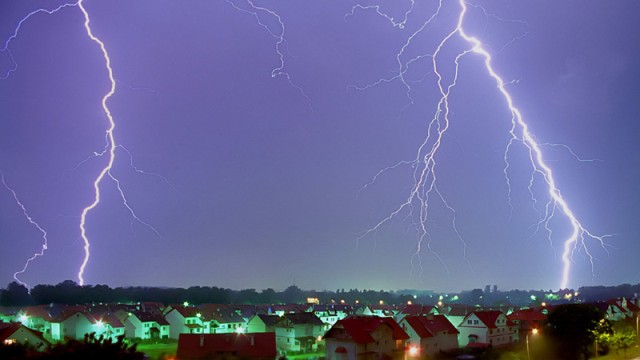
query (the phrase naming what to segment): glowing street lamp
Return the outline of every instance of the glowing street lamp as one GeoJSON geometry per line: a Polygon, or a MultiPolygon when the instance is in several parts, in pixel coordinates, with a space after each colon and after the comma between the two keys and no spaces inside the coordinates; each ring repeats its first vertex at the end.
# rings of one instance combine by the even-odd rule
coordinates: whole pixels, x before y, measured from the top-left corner
{"type": "Polygon", "coordinates": [[[415,357],[419,355],[420,349],[418,346],[414,345],[410,345],[405,349],[404,360],[408,360],[409,357],[415,357]]]}
{"type": "Polygon", "coordinates": [[[531,334],[535,335],[538,333],[538,329],[537,328],[533,328],[530,333],[529,331],[526,336],[526,344],[527,356],[528,360],[532,359],[531,358],[530,356],[529,341],[529,335],[531,334]]]}
{"type": "Polygon", "coordinates": [[[26,324],[28,320],[28,316],[25,314],[21,314],[23,315],[20,315],[19,319],[22,324],[26,324]]]}

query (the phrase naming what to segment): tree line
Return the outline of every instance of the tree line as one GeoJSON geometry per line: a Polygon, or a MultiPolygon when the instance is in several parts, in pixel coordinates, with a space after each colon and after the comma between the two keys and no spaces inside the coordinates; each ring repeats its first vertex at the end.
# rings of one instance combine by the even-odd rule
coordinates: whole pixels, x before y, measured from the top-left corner
{"type": "Polygon", "coordinates": [[[120,287],[112,288],[106,285],[89,285],[81,286],[70,279],[55,285],[41,284],[30,289],[16,282],[12,282],[4,289],[0,289],[0,306],[19,306],[49,304],[53,303],[60,304],[104,303],[119,302],[160,302],[164,304],[171,304],[187,302],[195,304],[209,303],[230,304],[268,304],[305,303],[308,298],[316,298],[323,304],[344,302],[348,304],[376,304],[382,302],[386,304],[405,304],[411,302],[433,306],[439,302],[486,306],[513,305],[538,306],[544,302],[548,304],[559,304],[577,302],[596,302],[618,297],[636,298],[640,291],[640,284],[630,285],[580,287],[577,292],[567,289],[555,292],[551,290],[520,290],[498,291],[495,285],[492,290],[488,285],[484,290],[479,288],[458,293],[436,293],[432,291],[402,290],[397,292],[380,290],[338,289],[334,291],[302,290],[293,284],[281,292],[270,288],[262,290],[251,289],[235,290],[213,286],[194,286],[186,288],[142,287],[120,287]]]}

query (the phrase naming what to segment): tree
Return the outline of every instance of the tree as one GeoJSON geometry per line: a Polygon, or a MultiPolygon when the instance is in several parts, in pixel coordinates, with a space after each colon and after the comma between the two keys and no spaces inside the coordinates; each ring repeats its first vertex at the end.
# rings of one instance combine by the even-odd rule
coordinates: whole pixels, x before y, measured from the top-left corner
{"type": "Polygon", "coordinates": [[[21,306],[30,305],[32,302],[32,300],[28,290],[25,286],[15,281],[13,281],[7,285],[7,289],[0,291],[0,305],[5,306],[21,306]]]}
{"type": "Polygon", "coordinates": [[[560,358],[569,360],[574,359],[579,359],[582,355],[585,359],[589,358],[588,346],[593,343],[596,338],[597,331],[600,321],[604,320],[604,316],[598,309],[591,305],[583,304],[567,304],[556,307],[548,316],[548,321],[550,326],[549,330],[551,337],[557,340],[558,346],[558,354],[560,358]]]}
{"type": "Polygon", "coordinates": [[[626,329],[621,331],[615,332],[611,337],[610,341],[610,345],[618,351],[623,350],[625,360],[626,358],[626,350],[635,344],[636,336],[634,332],[630,329],[626,329]]]}

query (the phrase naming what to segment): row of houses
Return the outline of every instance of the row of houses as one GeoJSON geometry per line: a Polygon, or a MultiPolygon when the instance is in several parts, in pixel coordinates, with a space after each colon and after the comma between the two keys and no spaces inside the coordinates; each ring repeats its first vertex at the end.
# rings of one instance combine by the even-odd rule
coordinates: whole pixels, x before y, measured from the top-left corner
{"type": "MultiPolygon", "coordinates": [[[[7,323],[18,323],[49,341],[61,341],[65,339],[82,339],[88,333],[114,339],[121,336],[133,339],[179,339],[184,335],[210,335],[272,333],[278,352],[299,351],[315,351],[320,347],[326,347],[327,355],[338,359],[341,354],[363,351],[379,352],[403,339],[402,346],[414,346],[430,354],[470,346],[501,346],[519,341],[524,333],[543,326],[550,307],[520,309],[512,307],[485,309],[460,305],[428,306],[414,304],[395,306],[381,304],[361,306],[353,306],[342,304],[316,305],[301,305],[297,304],[264,306],[213,304],[194,306],[187,304],[165,306],[159,303],[138,303],[134,304],[97,304],[78,306],[37,306],[22,308],[0,308],[0,321],[7,323]],[[407,335],[406,339],[388,338],[374,347],[368,340],[382,336],[369,334],[379,327],[383,333],[398,334],[398,328],[407,335]],[[342,343],[346,339],[354,340],[348,346],[342,343]]],[[[615,299],[595,306],[601,307],[607,319],[618,320],[627,317],[637,317],[640,311],[635,302],[624,299],[615,299]]]]}

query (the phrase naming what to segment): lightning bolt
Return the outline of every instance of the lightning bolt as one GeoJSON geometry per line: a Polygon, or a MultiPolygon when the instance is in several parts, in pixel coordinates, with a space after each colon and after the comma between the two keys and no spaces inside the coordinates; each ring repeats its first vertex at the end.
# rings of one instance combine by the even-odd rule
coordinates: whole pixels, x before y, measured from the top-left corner
{"type": "Polygon", "coordinates": [[[313,110],[311,98],[305,93],[304,89],[293,81],[289,73],[285,70],[286,64],[283,49],[284,48],[288,49],[288,42],[286,39],[285,34],[286,28],[281,16],[276,12],[268,8],[262,6],[258,6],[251,0],[245,0],[250,9],[246,9],[239,6],[233,0],[224,0],[236,10],[253,16],[258,24],[266,30],[269,35],[276,40],[274,47],[279,59],[279,65],[272,69],[271,74],[272,78],[283,76],[290,86],[298,91],[305,99],[312,113],[313,113],[313,110]],[[274,30],[261,20],[261,14],[266,14],[275,19],[278,23],[278,29],[274,30]]]}
{"type": "MultiPolygon", "coordinates": [[[[105,63],[110,86],[108,92],[101,98],[101,105],[108,121],[108,126],[105,132],[105,146],[101,152],[96,152],[79,163],[72,171],[94,158],[106,156],[107,162],[93,182],[94,194],[93,201],[81,210],[79,228],[83,243],[84,255],[77,276],[80,285],[84,285],[84,274],[90,258],[90,241],[87,232],[87,217],[101,202],[101,191],[100,187],[107,176],[114,182],[123,204],[132,217],[132,227],[134,222],[138,222],[153,232],[160,238],[164,239],[154,227],[140,218],[129,203],[120,182],[111,172],[116,158],[116,149],[120,148],[128,154],[130,159],[129,163],[135,172],[161,178],[169,185],[175,189],[166,179],[158,174],[146,172],[134,166],[133,159],[130,153],[124,146],[117,144],[114,135],[116,124],[107,103],[116,91],[116,81],[108,52],[104,43],[94,34],[90,24],[89,14],[84,5],[84,0],[79,0],[74,3],[66,3],[52,10],[42,8],[32,11],[19,21],[13,33],[6,41],[0,52],[6,52],[13,65],[0,79],[5,79],[18,69],[18,65],[10,49],[10,44],[17,36],[23,24],[37,14],[44,13],[51,15],[67,7],[77,7],[80,11],[84,20],[83,24],[87,35],[91,41],[98,45],[105,63]]],[[[22,270],[15,273],[13,278],[22,283],[16,276],[25,272],[31,262],[43,255],[48,245],[47,233],[28,215],[25,207],[19,200],[16,193],[9,187],[2,176],[3,185],[13,194],[14,199],[22,209],[25,216],[43,235],[44,242],[42,250],[29,259],[22,270]]]]}
{"type": "MultiPolygon", "coordinates": [[[[541,147],[547,145],[565,147],[578,161],[583,161],[569,148],[563,145],[538,143],[521,113],[505,86],[510,82],[505,82],[495,70],[492,64],[492,56],[478,38],[467,33],[463,25],[469,6],[464,0],[458,0],[459,12],[453,29],[439,42],[430,58],[432,71],[436,76],[436,81],[440,96],[434,115],[428,124],[425,140],[418,148],[417,155],[412,164],[414,183],[406,200],[391,213],[361,235],[358,240],[374,233],[405,210],[417,218],[418,237],[416,251],[411,257],[412,270],[416,258],[421,268],[419,255],[424,245],[443,264],[442,258],[431,248],[431,240],[427,227],[430,198],[437,198],[453,215],[452,225],[462,244],[466,259],[466,246],[455,226],[455,210],[449,205],[437,186],[436,159],[443,137],[449,128],[450,116],[449,98],[451,91],[456,85],[458,77],[459,62],[462,57],[472,54],[479,56],[487,73],[495,81],[496,86],[511,114],[511,127],[504,155],[505,166],[503,171],[506,179],[510,200],[511,186],[508,175],[509,167],[508,154],[514,144],[522,144],[528,152],[529,161],[532,167],[532,176],[528,187],[534,201],[536,201],[532,188],[536,176],[542,179],[549,197],[542,218],[536,225],[536,230],[543,226],[547,230],[550,243],[552,234],[549,221],[560,212],[571,227],[571,233],[563,242],[562,262],[563,266],[560,283],[560,288],[568,288],[573,253],[579,249],[584,250],[591,264],[592,276],[595,276],[593,257],[585,240],[590,239],[595,241],[606,250],[605,238],[612,235],[596,235],[582,224],[558,189],[554,175],[543,155],[541,147]],[[443,80],[439,56],[442,50],[453,38],[462,39],[468,47],[456,55],[453,61],[453,78],[448,83],[443,80]],[[418,208],[417,215],[413,213],[418,208]]],[[[379,80],[369,85],[356,89],[366,89],[384,82],[388,82],[399,79],[405,87],[407,96],[411,106],[414,102],[410,94],[411,88],[404,76],[409,66],[420,58],[429,56],[424,54],[406,61],[402,60],[406,49],[411,45],[415,37],[429,27],[430,23],[438,16],[444,2],[440,0],[437,8],[433,15],[411,34],[396,56],[398,67],[397,73],[393,78],[379,80]]],[[[356,10],[372,10],[392,23],[394,27],[403,28],[413,8],[413,1],[402,22],[396,22],[378,6],[369,6],[355,5],[347,16],[353,15],[356,10]]],[[[367,186],[372,184],[383,172],[398,167],[401,163],[381,170],[367,186]]],[[[485,15],[505,20],[488,13],[481,8],[485,15]]],[[[511,43],[527,35],[525,34],[508,42],[511,43]]]]}
{"type": "Polygon", "coordinates": [[[14,279],[19,283],[29,288],[28,284],[27,284],[19,279],[18,275],[25,273],[30,264],[34,261],[39,257],[43,256],[45,251],[48,249],[48,243],[47,232],[31,217],[23,203],[21,202],[16,193],[7,183],[5,179],[4,174],[0,171],[0,177],[3,185],[12,195],[16,204],[20,207],[23,214],[27,221],[35,227],[42,235],[43,242],[40,251],[33,254],[25,263],[22,269],[18,271],[13,274],[14,279]]]}

